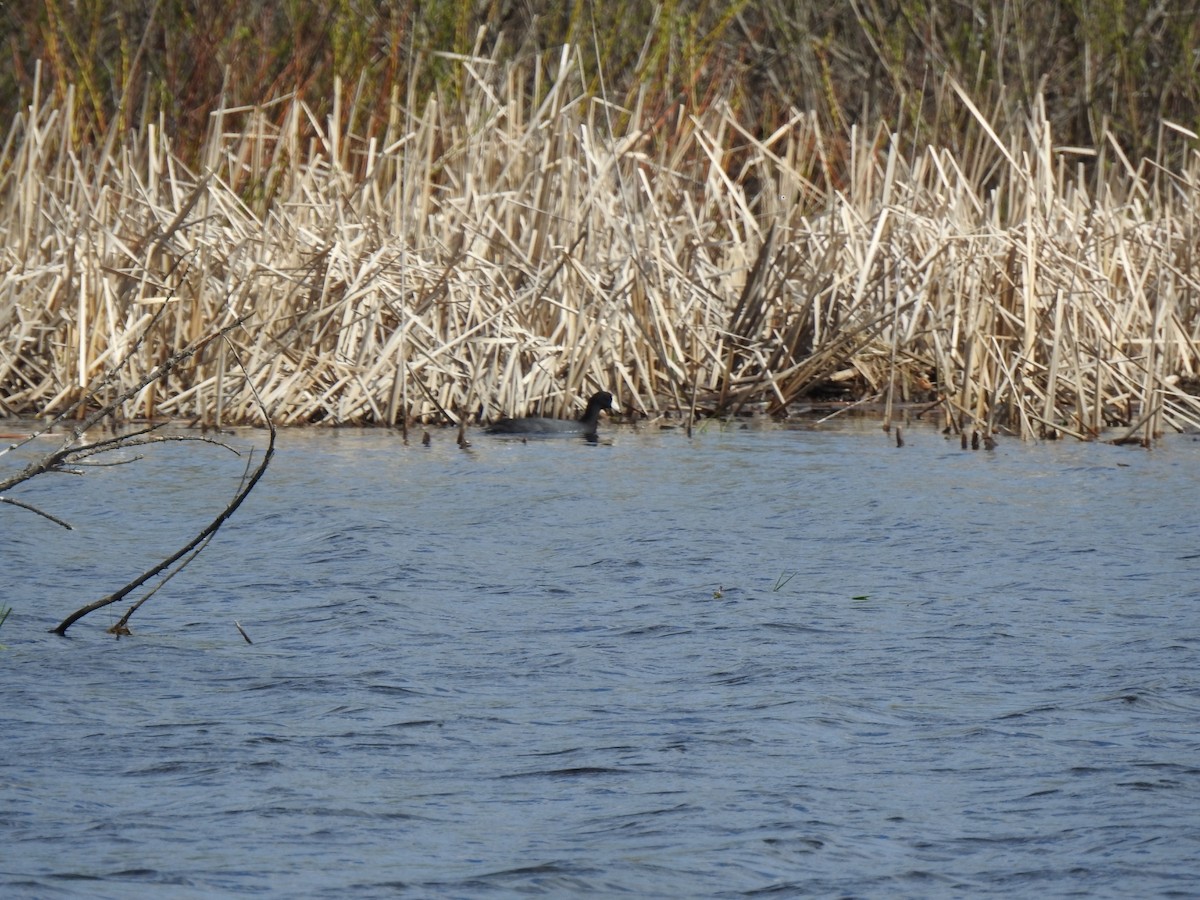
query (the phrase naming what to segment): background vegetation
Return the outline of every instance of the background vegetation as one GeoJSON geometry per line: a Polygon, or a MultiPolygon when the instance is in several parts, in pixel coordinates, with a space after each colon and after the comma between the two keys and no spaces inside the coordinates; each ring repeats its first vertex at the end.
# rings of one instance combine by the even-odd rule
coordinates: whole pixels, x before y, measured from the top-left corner
{"type": "Polygon", "coordinates": [[[853,0],[844,4],[788,0],[615,0],[598,6],[590,0],[562,4],[540,0],[459,0],[455,2],[382,0],[48,0],[44,3],[5,3],[0,20],[9,65],[0,69],[0,108],[15,114],[32,97],[36,60],[60,104],[75,85],[77,139],[100,140],[112,126],[135,131],[162,116],[178,153],[195,158],[217,107],[261,104],[295,92],[321,117],[329,112],[335,78],[355,86],[355,105],[342,113],[357,115],[366,134],[388,118],[390,101],[452,87],[465,76],[452,63],[453,55],[487,55],[506,61],[538,56],[549,66],[563,43],[579,47],[588,93],[604,87],[609,98],[628,108],[639,94],[654,112],[665,114],[678,104],[696,113],[722,100],[765,137],[786,121],[793,109],[816,111],[826,130],[856,124],[922,122],[921,139],[954,147],[961,119],[938,120],[938,81],[951,74],[996,121],[1020,121],[1033,103],[1044,98],[1047,120],[1060,142],[1094,147],[1110,134],[1134,159],[1152,152],[1160,119],[1173,119],[1195,130],[1200,88],[1200,0],[1001,0],[853,0]]]}
{"type": "MultiPolygon", "coordinates": [[[[0,413],[51,412],[99,388],[118,359],[129,358],[128,385],[172,352],[249,313],[239,355],[282,422],[383,422],[516,412],[544,404],[562,413],[594,387],[610,387],[647,412],[689,405],[692,394],[725,413],[755,401],[778,413],[812,393],[853,387],[855,396],[938,399],[953,426],[1090,436],[1116,424],[1131,434],[1192,425],[1200,318],[1195,271],[1200,2],[1167,4],[1130,0],[797,3],[763,2],[390,3],[359,0],[188,3],[177,0],[48,0],[43,4],[4,4],[0,22],[10,65],[0,71],[0,107],[13,122],[0,155],[0,226],[6,234],[0,271],[0,413]]],[[[220,352],[206,351],[192,370],[144,390],[129,415],[191,415],[226,422],[255,417],[255,406],[220,352]]]]}

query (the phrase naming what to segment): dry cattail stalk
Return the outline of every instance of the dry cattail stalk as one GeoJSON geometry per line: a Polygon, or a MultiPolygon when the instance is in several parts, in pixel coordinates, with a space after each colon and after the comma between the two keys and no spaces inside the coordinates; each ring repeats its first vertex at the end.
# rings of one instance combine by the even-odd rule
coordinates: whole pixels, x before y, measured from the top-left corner
{"type": "MultiPolygon", "coordinates": [[[[1169,173],[1109,155],[1086,176],[1073,163],[1093,150],[1055,147],[1038,105],[1010,131],[991,124],[962,88],[949,81],[937,96],[970,116],[961,156],[879,128],[830,136],[811,114],[761,140],[720,105],[677,119],[669,142],[648,141],[653,125],[634,109],[614,135],[601,105],[584,94],[576,55],[567,48],[537,104],[521,68],[464,64],[463,95],[387,116],[369,133],[356,132],[354,104],[337,91],[334,115],[322,121],[297,97],[266,108],[216,109],[202,173],[184,168],[158,126],[101,152],[73,146],[68,115],[41,98],[14,121],[0,164],[0,414],[52,413],[86,394],[117,357],[132,356],[115,389],[137,381],[170,351],[247,314],[251,318],[230,338],[249,375],[231,370],[216,349],[141,391],[126,413],[237,424],[260,418],[248,380],[282,423],[425,423],[539,411],[561,415],[594,390],[610,389],[645,411],[732,412],[753,405],[779,414],[817,388],[842,385],[887,404],[938,398],[951,430],[1095,437],[1108,428],[1148,442],[1164,430],[1200,426],[1200,401],[1181,388],[1200,374],[1200,279],[1192,268],[1200,156],[1169,173]],[[844,145],[851,163],[836,181],[834,149],[844,145]]],[[[1178,130],[1163,128],[1161,140],[1183,140],[1178,130]]]]}

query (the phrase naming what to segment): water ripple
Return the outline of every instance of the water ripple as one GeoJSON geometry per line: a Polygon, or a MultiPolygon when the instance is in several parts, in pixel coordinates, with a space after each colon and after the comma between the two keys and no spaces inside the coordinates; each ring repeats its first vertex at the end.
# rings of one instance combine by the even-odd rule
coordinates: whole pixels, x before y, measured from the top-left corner
{"type": "MultiPolygon", "coordinates": [[[[0,889],[6,897],[201,897],[250,893],[296,897],[675,896],[1187,896],[1200,890],[1191,861],[1200,842],[1195,614],[1200,520],[1190,501],[1200,444],[1172,442],[1152,453],[1100,446],[1003,444],[991,455],[951,452],[940,436],[912,428],[902,452],[870,433],[785,431],[617,434],[606,446],[549,443],[403,448],[385,432],[287,433],[272,473],[212,548],[137,615],[134,637],[115,642],[85,620],[67,642],[44,633],[77,597],[91,597],[165,540],[176,510],[147,509],[144,490],[126,492],[132,472],[89,474],[79,495],[53,490],[82,528],[73,537],[36,529],[0,546],[4,570],[32,572],[4,630],[0,825],[6,837],[0,889]],[[247,646],[232,625],[236,617],[256,642],[247,646]]],[[[165,461],[175,509],[211,502],[211,471],[165,461]]]]}

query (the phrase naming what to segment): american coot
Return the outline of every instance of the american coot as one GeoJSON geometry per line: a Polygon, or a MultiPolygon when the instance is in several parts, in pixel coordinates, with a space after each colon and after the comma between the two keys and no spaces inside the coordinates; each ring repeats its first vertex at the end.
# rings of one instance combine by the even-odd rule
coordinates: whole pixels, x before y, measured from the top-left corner
{"type": "Polygon", "coordinates": [[[577,420],[567,420],[539,417],[513,418],[503,418],[494,423],[485,430],[490,434],[535,435],[581,435],[591,437],[596,435],[599,417],[602,410],[617,410],[611,394],[601,390],[590,397],[584,414],[577,420]]]}

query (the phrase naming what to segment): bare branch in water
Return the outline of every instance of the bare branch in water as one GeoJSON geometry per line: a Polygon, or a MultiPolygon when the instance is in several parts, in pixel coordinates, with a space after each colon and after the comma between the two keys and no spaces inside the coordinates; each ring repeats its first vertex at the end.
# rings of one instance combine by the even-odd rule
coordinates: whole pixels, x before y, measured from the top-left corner
{"type": "Polygon", "coordinates": [[[154,577],[164,572],[169,573],[150,592],[131,607],[117,624],[108,630],[119,635],[129,633],[127,623],[132,614],[163,585],[195,558],[217,532],[242,504],[265,473],[274,455],[277,428],[256,390],[254,396],[261,410],[269,432],[269,441],[262,460],[243,481],[240,488],[226,508],[190,541],[173,554],[116,591],[81,608],[66,618],[52,632],[64,636],[71,625],[88,614],[118,602],[154,577]],[[178,567],[168,572],[178,562],[178,567]]]}
{"type": "MultiPolygon", "coordinates": [[[[212,341],[223,337],[246,321],[246,315],[232,323],[200,339],[188,347],[176,352],[133,385],[124,390],[74,428],[66,441],[57,449],[32,462],[16,475],[0,480],[0,493],[49,471],[62,471],[82,454],[119,448],[126,437],[139,437],[162,426],[156,425],[130,434],[82,445],[77,443],[84,433],[112,415],[114,411],[152,382],[165,377],[175,368],[206,348],[212,341]]],[[[59,416],[47,428],[64,418],[59,416]]],[[[78,408],[78,404],[70,408],[71,413],[78,408]]]]}
{"type": "Polygon", "coordinates": [[[6,503],[12,505],[28,510],[46,518],[68,530],[73,530],[73,526],[67,522],[33,505],[7,497],[0,496],[0,502],[6,503]]]}
{"type": "MultiPolygon", "coordinates": [[[[268,446],[261,461],[250,477],[223,511],[195,537],[172,555],[116,591],[78,610],[53,629],[54,634],[65,635],[68,628],[77,621],[92,612],[118,602],[152,578],[166,570],[194,550],[216,533],[242,504],[264,474],[271,461],[275,449],[276,429],[268,416],[267,423],[270,436],[268,446]]],[[[121,622],[125,622],[141,603],[133,607],[121,622]]]]}

